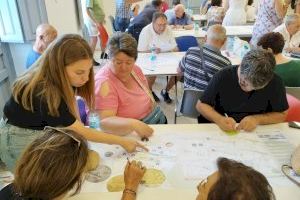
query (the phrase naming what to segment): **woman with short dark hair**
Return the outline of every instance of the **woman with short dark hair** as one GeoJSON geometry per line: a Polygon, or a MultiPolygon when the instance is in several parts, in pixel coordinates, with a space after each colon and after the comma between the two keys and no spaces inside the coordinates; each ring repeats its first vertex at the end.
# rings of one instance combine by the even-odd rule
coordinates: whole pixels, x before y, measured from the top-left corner
{"type": "Polygon", "coordinates": [[[285,86],[292,87],[300,87],[300,81],[299,77],[300,71],[300,61],[291,59],[283,55],[282,53],[285,43],[283,36],[279,33],[275,32],[271,32],[262,36],[258,42],[257,45],[265,49],[269,49],[273,52],[276,62],[275,73],[279,75],[282,79],[284,82],[285,86]]]}
{"type": "Polygon", "coordinates": [[[116,32],[109,40],[107,48],[108,48],[109,62],[98,71],[95,77],[95,83],[96,109],[101,117],[102,121],[106,123],[101,128],[108,132],[119,134],[127,134],[135,131],[140,137],[148,137],[153,133],[153,129],[147,124],[163,124],[167,122],[164,114],[156,104],[150,91],[148,85],[147,80],[142,71],[135,63],[138,54],[137,49],[137,42],[132,36],[127,33],[116,32]]]}
{"type": "Polygon", "coordinates": [[[217,161],[218,170],[209,176],[205,179],[201,181],[197,188],[199,193],[196,200],[230,200],[234,199],[245,200],[275,200],[275,196],[273,192],[272,188],[264,175],[254,169],[236,161],[225,158],[219,158],[217,161]]]}

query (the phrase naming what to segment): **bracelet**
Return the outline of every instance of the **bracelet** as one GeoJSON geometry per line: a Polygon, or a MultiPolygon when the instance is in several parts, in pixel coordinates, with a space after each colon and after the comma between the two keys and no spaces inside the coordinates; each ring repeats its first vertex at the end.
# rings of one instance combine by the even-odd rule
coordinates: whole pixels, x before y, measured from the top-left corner
{"type": "Polygon", "coordinates": [[[126,187],[123,191],[123,193],[128,193],[133,195],[136,196],[136,191],[130,189],[126,189],[126,187]]]}

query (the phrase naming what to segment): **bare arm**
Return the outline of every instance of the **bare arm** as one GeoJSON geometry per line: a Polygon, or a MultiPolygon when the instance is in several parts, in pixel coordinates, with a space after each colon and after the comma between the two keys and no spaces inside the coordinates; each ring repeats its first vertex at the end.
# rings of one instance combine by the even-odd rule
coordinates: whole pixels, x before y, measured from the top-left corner
{"type": "Polygon", "coordinates": [[[213,107],[207,104],[203,103],[199,100],[198,101],[196,105],[196,108],[200,114],[210,121],[211,121],[217,124],[222,130],[227,131],[234,131],[236,126],[236,122],[233,118],[224,116],[215,111],[213,107]]]}
{"type": "Polygon", "coordinates": [[[287,111],[283,111],[285,112],[272,112],[263,114],[253,115],[251,116],[255,118],[259,125],[263,125],[270,124],[280,123],[285,121],[287,115],[287,111]]]}
{"type": "Polygon", "coordinates": [[[193,24],[188,24],[190,25],[184,25],[183,28],[187,30],[189,30],[193,29],[193,24]]]}
{"type": "Polygon", "coordinates": [[[276,13],[279,18],[284,18],[286,14],[287,10],[289,4],[286,4],[284,0],[274,0],[276,13]]]}
{"type": "Polygon", "coordinates": [[[135,151],[137,147],[140,147],[145,149],[145,147],[139,143],[137,141],[110,134],[105,133],[101,131],[97,131],[96,129],[93,129],[85,127],[82,123],[77,120],[73,123],[73,124],[67,127],[67,129],[71,130],[81,135],[86,139],[90,141],[101,143],[112,144],[116,144],[122,146],[126,151],[131,152],[135,151]]]}
{"type": "Polygon", "coordinates": [[[99,23],[95,18],[92,13],[91,8],[88,8],[87,6],[86,11],[86,12],[89,18],[96,24],[97,24],[97,27],[99,23]]]}
{"type": "Polygon", "coordinates": [[[116,116],[116,111],[110,110],[103,110],[105,111],[100,111],[98,112],[102,120],[101,121],[101,129],[107,132],[120,135],[126,135],[133,132],[134,131],[139,135],[142,137],[148,137],[152,135],[153,131],[153,129],[142,121],[130,118],[128,118],[120,117],[116,116]]]}
{"type": "Polygon", "coordinates": [[[239,130],[244,130],[249,132],[255,130],[258,124],[259,125],[272,124],[284,122],[287,114],[287,111],[283,111],[285,112],[273,112],[264,114],[250,115],[243,118],[240,122],[237,128],[239,130]]]}

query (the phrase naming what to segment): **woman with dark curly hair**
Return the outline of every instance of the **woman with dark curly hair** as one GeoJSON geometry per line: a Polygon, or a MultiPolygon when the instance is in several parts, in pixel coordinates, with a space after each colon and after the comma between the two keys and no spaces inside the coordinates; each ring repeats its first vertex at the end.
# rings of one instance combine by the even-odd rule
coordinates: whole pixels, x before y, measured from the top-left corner
{"type": "Polygon", "coordinates": [[[299,77],[300,71],[300,61],[298,60],[292,60],[282,54],[283,49],[285,44],[283,36],[279,33],[275,32],[271,32],[266,34],[261,37],[257,44],[259,46],[260,46],[265,49],[271,49],[274,55],[276,62],[275,73],[277,74],[281,77],[284,82],[285,86],[292,87],[300,87],[300,81],[299,77]]]}
{"type": "Polygon", "coordinates": [[[275,197],[272,189],[265,176],[254,169],[236,161],[225,158],[218,158],[217,163],[218,170],[200,182],[197,188],[199,193],[196,200],[230,200],[234,199],[245,200],[270,200],[275,199],[275,197]]]}

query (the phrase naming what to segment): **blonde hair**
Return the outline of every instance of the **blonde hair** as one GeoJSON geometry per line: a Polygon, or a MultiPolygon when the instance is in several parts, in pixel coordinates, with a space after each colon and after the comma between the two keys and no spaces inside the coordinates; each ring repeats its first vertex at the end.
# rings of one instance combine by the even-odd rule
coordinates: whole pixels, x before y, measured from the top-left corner
{"type": "MultiPolygon", "coordinates": [[[[50,45],[38,60],[33,65],[31,69],[17,79],[14,84],[12,94],[15,101],[23,106],[27,110],[34,112],[34,102],[35,95],[39,97],[46,103],[51,116],[59,116],[59,106],[62,100],[65,101],[70,113],[79,120],[79,116],[75,96],[75,92],[70,82],[66,73],[66,66],[83,59],[93,59],[93,54],[87,42],[83,38],[78,35],[72,34],[67,34],[62,36],[52,43],[50,45]]],[[[77,89],[77,95],[81,96],[86,102],[90,109],[93,109],[94,105],[94,75],[93,68],[91,68],[88,82],[83,86],[77,89]]]]}
{"type": "Polygon", "coordinates": [[[35,140],[28,146],[17,163],[13,185],[14,191],[24,198],[41,199],[52,199],[61,196],[74,189],[73,195],[77,194],[80,191],[83,180],[83,176],[88,159],[88,148],[86,140],[79,135],[69,130],[66,135],[65,133],[51,129],[35,140]]]}

